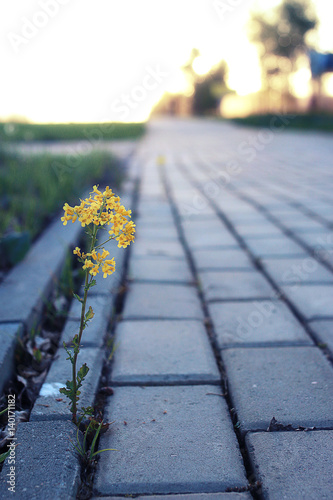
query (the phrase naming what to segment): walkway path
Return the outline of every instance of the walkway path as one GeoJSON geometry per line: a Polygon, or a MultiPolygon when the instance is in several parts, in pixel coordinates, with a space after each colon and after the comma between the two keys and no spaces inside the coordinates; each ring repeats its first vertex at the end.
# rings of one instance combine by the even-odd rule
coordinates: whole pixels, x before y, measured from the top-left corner
{"type": "Polygon", "coordinates": [[[228,500],[256,498],[283,499],[332,499],[333,427],[333,371],[331,366],[333,347],[333,172],[331,163],[333,144],[330,135],[289,131],[286,122],[277,117],[270,130],[248,129],[211,121],[169,121],[153,122],[132,163],[132,169],[140,172],[141,179],[137,217],[137,238],[131,253],[129,273],[130,283],[121,321],[116,330],[118,345],[110,382],[115,388],[106,408],[106,419],[115,422],[101,439],[100,447],[117,448],[117,452],[101,454],[95,482],[95,496],[138,494],[167,499],[224,499],[228,500]]]}

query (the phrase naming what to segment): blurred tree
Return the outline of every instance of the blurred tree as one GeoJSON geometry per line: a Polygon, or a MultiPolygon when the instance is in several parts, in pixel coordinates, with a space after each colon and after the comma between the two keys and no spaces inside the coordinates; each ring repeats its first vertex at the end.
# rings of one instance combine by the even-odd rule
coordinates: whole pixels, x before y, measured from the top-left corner
{"type": "Polygon", "coordinates": [[[194,85],[193,104],[193,113],[196,115],[213,114],[217,112],[222,98],[225,94],[230,92],[230,90],[227,86],[226,82],[227,72],[227,64],[222,60],[218,65],[213,68],[208,74],[200,78],[198,78],[194,85]]]}
{"type": "Polygon", "coordinates": [[[274,9],[263,14],[253,13],[249,25],[249,39],[258,45],[262,69],[263,82],[263,86],[267,88],[283,89],[283,86],[288,92],[288,76],[295,68],[299,56],[306,53],[308,48],[306,40],[306,36],[308,32],[316,27],[318,20],[315,13],[314,8],[310,0],[283,0],[281,4],[274,9]]]}
{"type": "Polygon", "coordinates": [[[192,107],[192,111],[194,115],[216,114],[218,110],[221,100],[224,95],[231,92],[226,83],[228,68],[226,62],[222,60],[216,65],[205,75],[198,75],[193,66],[195,61],[200,55],[199,49],[193,48],[188,61],[182,68],[191,84],[193,86],[192,107]]]}

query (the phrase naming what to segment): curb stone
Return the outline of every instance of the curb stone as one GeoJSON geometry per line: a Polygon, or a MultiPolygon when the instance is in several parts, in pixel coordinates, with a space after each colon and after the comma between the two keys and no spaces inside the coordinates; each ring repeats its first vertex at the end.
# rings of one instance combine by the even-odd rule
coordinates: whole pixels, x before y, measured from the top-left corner
{"type": "MultiPolygon", "coordinates": [[[[242,493],[230,492],[224,493],[210,493],[188,494],[162,495],[142,496],[140,495],[136,497],[135,496],[136,500],[253,500],[251,494],[246,492],[242,493]]],[[[111,497],[103,497],[103,500],[120,500],[120,496],[113,496],[111,497]]],[[[97,500],[101,497],[95,497],[91,500],[97,500]]]]}
{"type": "Polygon", "coordinates": [[[3,346],[0,357],[0,388],[1,392],[14,371],[14,354],[18,337],[22,336],[25,329],[30,330],[39,319],[42,309],[61,272],[68,249],[73,246],[80,236],[82,227],[70,224],[67,231],[63,231],[63,225],[60,220],[56,220],[44,232],[21,262],[11,270],[0,285],[0,336],[3,346]]]}
{"type": "Polygon", "coordinates": [[[49,422],[27,422],[18,424],[15,441],[18,445],[15,449],[15,494],[9,491],[7,481],[11,466],[7,458],[0,476],[0,498],[8,498],[12,496],[24,500],[70,500],[75,498],[80,482],[80,465],[73,446],[69,440],[76,441],[76,428],[73,423],[55,421],[51,426],[49,422]]]}
{"type": "Polygon", "coordinates": [[[0,393],[2,394],[4,388],[6,384],[12,376],[14,371],[13,362],[15,350],[17,339],[22,336],[23,328],[23,323],[9,323],[7,324],[0,324],[0,332],[1,344],[2,344],[0,352],[0,393]]]}

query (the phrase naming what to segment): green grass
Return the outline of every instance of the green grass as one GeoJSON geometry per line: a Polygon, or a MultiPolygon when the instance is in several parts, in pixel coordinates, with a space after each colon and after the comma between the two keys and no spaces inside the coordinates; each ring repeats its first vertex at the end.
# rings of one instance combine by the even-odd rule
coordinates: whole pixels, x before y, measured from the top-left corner
{"type": "MultiPolygon", "coordinates": [[[[324,114],[318,114],[280,115],[288,121],[284,128],[285,130],[289,129],[310,130],[326,131],[328,132],[333,131],[333,115],[322,113],[324,114]]],[[[252,115],[242,118],[234,118],[230,121],[243,125],[246,125],[256,127],[271,127],[272,119],[279,114],[263,114],[261,115],[252,115]]],[[[280,125],[287,122],[279,122],[280,125]]]]}
{"type": "Polygon", "coordinates": [[[143,136],[145,129],[145,123],[104,123],[72,124],[33,124],[9,122],[7,123],[0,123],[0,142],[26,141],[24,142],[34,141],[85,140],[93,141],[103,140],[135,139],[143,136]]]}
{"type": "Polygon", "coordinates": [[[0,267],[4,268],[14,264],[22,258],[20,247],[21,244],[23,255],[29,242],[22,235],[28,236],[28,240],[32,240],[44,229],[47,224],[60,210],[65,202],[76,205],[79,197],[85,189],[90,189],[94,183],[101,184],[105,182],[115,189],[119,187],[123,174],[120,164],[111,154],[102,152],[94,152],[80,157],[74,167],[69,164],[65,156],[44,154],[24,157],[19,155],[1,153],[0,158],[0,267]],[[13,261],[5,256],[7,247],[7,253],[15,252],[19,254],[13,261]],[[16,241],[17,233],[22,236],[16,241]]]}

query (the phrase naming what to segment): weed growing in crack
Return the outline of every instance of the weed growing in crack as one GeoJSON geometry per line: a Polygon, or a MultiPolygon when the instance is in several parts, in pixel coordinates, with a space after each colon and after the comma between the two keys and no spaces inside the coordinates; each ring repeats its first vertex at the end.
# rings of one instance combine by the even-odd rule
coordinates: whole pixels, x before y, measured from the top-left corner
{"type": "Polygon", "coordinates": [[[87,306],[87,301],[89,290],[96,285],[95,277],[101,271],[105,279],[115,271],[115,263],[114,258],[108,259],[109,253],[103,246],[111,240],[116,240],[119,247],[125,248],[134,240],[135,224],[130,220],[131,212],[121,205],[119,197],[115,195],[108,186],[102,193],[97,186],[94,186],[89,198],[81,201],[80,205],[71,207],[66,203],[64,207],[64,215],[61,219],[65,225],[71,220],[73,224],[77,219],[86,230],[89,241],[89,250],[86,254],[77,246],[73,252],[81,263],[85,274],[83,296],[73,293],[74,297],[81,303],[81,313],[79,331],[72,339],[70,348],[63,344],[72,367],[72,378],[66,382],[66,387],[60,388],[60,393],[65,395],[71,403],[70,410],[72,414],[72,420],[78,428],[84,428],[84,436],[82,444],[78,432],[75,448],[81,456],[85,456],[90,462],[99,452],[94,451],[99,434],[106,424],[102,421],[98,422],[93,416],[93,407],[83,408],[78,412],[78,402],[81,394],[80,390],[90,369],[85,362],[81,367],[77,369],[77,361],[80,350],[83,333],[94,316],[94,312],[91,306],[87,306]],[[103,243],[97,245],[97,237],[99,230],[107,231],[108,235],[103,243]],[[88,425],[82,426],[85,416],[89,421],[88,425]]]}

